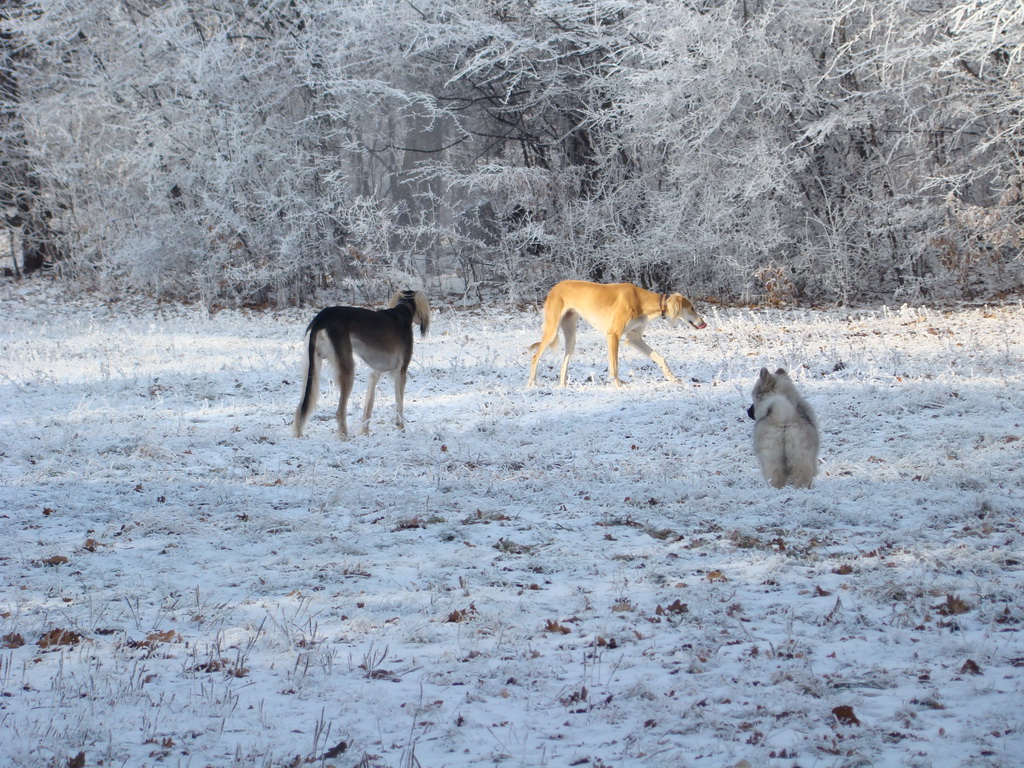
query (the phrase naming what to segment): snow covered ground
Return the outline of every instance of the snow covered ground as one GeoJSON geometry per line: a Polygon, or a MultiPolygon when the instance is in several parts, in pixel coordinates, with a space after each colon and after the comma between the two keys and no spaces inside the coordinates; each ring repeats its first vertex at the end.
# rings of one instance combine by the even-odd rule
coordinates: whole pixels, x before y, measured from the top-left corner
{"type": "MultiPolygon", "coordinates": [[[[406,398],[407,431],[394,429],[391,389],[382,381],[370,436],[337,441],[328,388],[302,440],[288,430],[300,392],[302,332],[314,310],[207,313],[200,308],[64,297],[45,282],[0,284],[0,755],[4,766],[423,766],[1019,766],[1024,758],[1024,309],[1020,304],[946,310],[916,308],[820,311],[717,308],[697,304],[710,326],[703,332],[653,322],[646,337],[681,377],[676,385],[628,348],[622,352],[623,390],[609,387],[603,340],[583,326],[567,389],[555,389],[557,353],[543,358],[538,389],[525,390],[529,345],[540,337],[538,309],[435,307],[433,333],[417,345],[406,398]],[[760,365],[788,367],[822,425],[821,475],[811,491],[772,490],[761,480],[750,449],[749,390],[760,365]]],[[[367,378],[359,372],[350,413],[360,405],[367,378]]]]}

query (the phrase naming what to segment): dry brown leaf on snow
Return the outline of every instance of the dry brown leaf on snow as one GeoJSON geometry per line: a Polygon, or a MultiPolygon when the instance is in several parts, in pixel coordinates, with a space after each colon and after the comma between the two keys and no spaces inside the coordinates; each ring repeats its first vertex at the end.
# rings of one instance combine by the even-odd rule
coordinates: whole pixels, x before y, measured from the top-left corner
{"type": "Polygon", "coordinates": [[[933,609],[942,616],[947,616],[960,615],[969,612],[972,607],[966,602],[957,596],[948,594],[944,603],[934,606],[933,609]]]}
{"type": "Polygon", "coordinates": [[[545,627],[546,631],[551,633],[570,634],[571,629],[562,625],[556,620],[548,620],[545,627]]]}
{"type": "Polygon", "coordinates": [[[26,644],[22,635],[18,633],[10,633],[3,635],[0,639],[0,645],[5,648],[12,649],[18,648],[26,644]]]}
{"type": "Polygon", "coordinates": [[[979,665],[973,659],[969,659],[965,661],[960,670],[960,674],[966,674],[981,675],[982,671],[979,665]]]}
{"type": "Polygon", "coordinates": [[[54,629],[46,633],[35,643],[41,648],[48,648],[56,646],[72,645],[76,645],[84,638],[81,634],[73,631],[60,629],[54,629]]]}
{"type": "Polygon", "coordinates": [[[468,621],[472,616],[476,615],[477,611],[475,607],[475,603],[471,603],[467,609],[457,609],[451,612],[446,619],[446,623],[458,623],[468,621]]]}
{"type": "Polygon", "coordinates": [[[832,713],[840,724],[852,726],[858,726],[861,724],[852,707],[848,705],[841,705],[833,708],[832,713]]]}
{"type": "Polygon", "coordinates": [[[152,631],[140,645],[154,647],[158,644],[174,643],[182,640],[181,636],[173,630],[168,630],[164,631],[152,631]]]}
{"type": "Polygon", "coordinates": [[[688,613],[688,604],[681,602],[678,598],[674,602],[665,607],[664,607],[659,604],[656,608],[656,615],[683,614],[688,613]]]}

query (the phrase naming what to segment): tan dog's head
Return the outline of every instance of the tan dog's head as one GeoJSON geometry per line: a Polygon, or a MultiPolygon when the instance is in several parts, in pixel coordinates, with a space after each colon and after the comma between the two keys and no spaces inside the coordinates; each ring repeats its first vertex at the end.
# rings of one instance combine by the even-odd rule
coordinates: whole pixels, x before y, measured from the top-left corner
{"type": "Polygon", "coordinates": [[[685,297],[677,293],[667,297],[665,308],[665,317],[673,327],[679,319],[683,319],[696,329],[705,329],[706,323],[695,310],[693,304],[685,297]]]}

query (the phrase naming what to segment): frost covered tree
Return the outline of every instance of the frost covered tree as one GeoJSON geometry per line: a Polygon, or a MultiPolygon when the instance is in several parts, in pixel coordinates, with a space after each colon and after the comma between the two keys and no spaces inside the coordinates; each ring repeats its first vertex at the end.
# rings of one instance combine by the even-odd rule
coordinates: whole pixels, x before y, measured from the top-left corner
{"type": "Polygon", "coordinates": [[[75,255],[66,268],[77,275],[182,296],[260,301],[272,290],[285,296],[316,280],[331,263],[326,243],[336,245],[345,205],[325,178],[337,167],[325,167],[332,139],[308,121],[313,94],[305,84],[302,53],[294,43],[306,20],[284,4],[265,7],[233,2],[110,3],[69,0],[61,3],[27,4],[18,32],[33,66],[22,73],[35,94],[22,105],[34,170],[48,195],[61,202],[60,229],[66,248],[75,255]]]}
{"type": "Polygon", "coordinates": [[[942,172],[936,174],[938,190],[945,192],[945,219],[936,242],[943,265],[967,290],[983,275],[996,272],[995,287],[1015,287],[1009,273],[1020,263],[1024,239],[1024,88],[1024,4],[1011,0],[991,0],[987,2],[956,2],[943,16],[939,68],[950,97],[938,102],[942,119],[937,151],[943,154],[942,172]]]}
{"type": "Polygon", "coordinates": [[[694,283],[699,292],[758,300],[823,299],[956,295],[993,274],[962,270],[954,244],[973,239],[985,250],[1004,284],[1020,284],[1019,118],[1020,38],[1007,34],[1022,13],[1019,4],[977,4],[900,1],[885,4],[724,0],[720,2],[649,4],[629,17],[631,46],[623,47],[604,87],[609,97],[591,117],[601,144],[602,197],[579,206],[580,231],[598,232],[592,257],[633,273],[656,272],[694,283]],[[984,94],[964,63],[967,59],[988,61],[984,94]],[[970,219],[990,223],[995,216],[1003,229],[970,232],[970,219]],[[974,201],[969,218],[959,213],[964,194],[974,201]]]}
{"type": "MultiPolygon", "coordinates": [[[[818,197],[809,196],[815,215],[833,257],[821,265],[839,270],[834,282],[847,296],[862,294],[873,284],[882,295],[959,295],[1019,285],[1022,210],[1020,193],[1022,132],[1019,85],[1022,69],[1024,7],[1015,2],[933,2],[929,0],[892,0],[883,4],[839,3],[832,16],[821,115],[807,126],[804,145],[814,158],[814,179],[809,188],[822,190],[818,197]]],[[[813,229],[805,240],[814,245],[813,229]]]]}
{"type": "MultiPolygon", "coordinates": [[[[361,234],[370,244],[381,238],[381,222],[393,219],[395,205],[379,194],[401,115],[407,97],[389,84],[398,77],[395,51],[383,48],[405,43],[384,37],[385,8],[365,9],[346,3],[247,3],[222,0],[123,3],[69,0],[24,4],[12,29],[26,63],[18,70],[23,89],[18,111],[25,123],[28,160],[40,188],[36,197],[53,201],[61,246],[74,256],[61,266],[80,278],[135,286],[170,295],[240,302],[287,301],[325,280],[360,276],[360,256],[352,241],[361,234]]],[[[379,278],[378,263],[366,267],[379,278]]]]}
{"type": "Polygon", "coordinates": [[[67,274],[96,284],[230,303],[300,300],[319,287],[371,302],[401,283],[437,288],[490,282],[513,296],[536,295],[560,277],[633,280],[650,287],[755,301],[952,296],[1016,287],[1021,281],[1022,170],[1021,7],[1015,0],[886,0],[880,4],[849,0],[405,0],[17,0],[0,14],[0,95],[3,99],[0,190],[5,207],[32,215],[15,217],[21,239],[67,274]]]}

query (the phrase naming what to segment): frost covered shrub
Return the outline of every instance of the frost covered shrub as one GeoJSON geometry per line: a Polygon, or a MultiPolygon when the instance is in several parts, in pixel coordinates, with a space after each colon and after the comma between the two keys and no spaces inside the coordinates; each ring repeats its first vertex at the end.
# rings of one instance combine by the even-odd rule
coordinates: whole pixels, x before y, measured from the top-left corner
{"type": "Polygon", "coordinates": [[[318,291],[373,302],[397,287],[468,291],[497,288],[513,299],[534,297],[561,277],[634,281],[652,288],[749,301],[815,301],[980,296],[1022,284],[1021,250],[1024,107],[1020,93],[1024,9],[1015,0],[972,2],[794,3],[772,0],[540,3],[347,1],[249,5],[225,0],[114,3],[22,1],[2,11],[0,193],[25,252],[46,253],[66,275],[114,290],[133,289],[215,303],[295,303],[318,291]]]}

